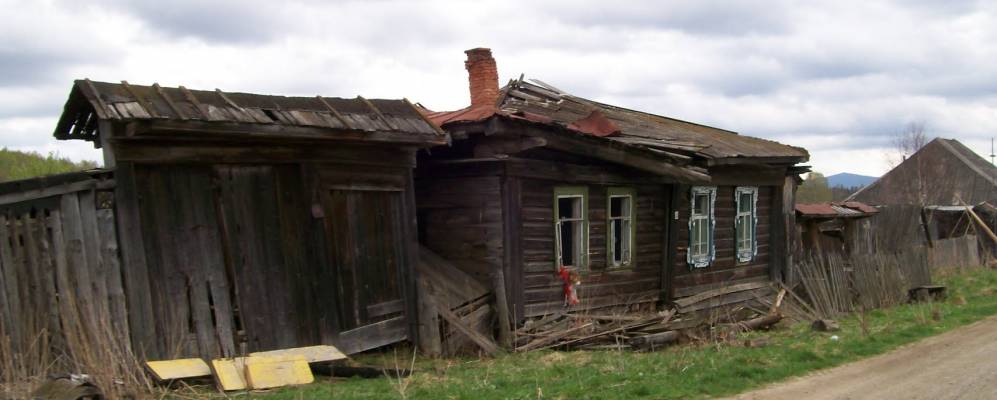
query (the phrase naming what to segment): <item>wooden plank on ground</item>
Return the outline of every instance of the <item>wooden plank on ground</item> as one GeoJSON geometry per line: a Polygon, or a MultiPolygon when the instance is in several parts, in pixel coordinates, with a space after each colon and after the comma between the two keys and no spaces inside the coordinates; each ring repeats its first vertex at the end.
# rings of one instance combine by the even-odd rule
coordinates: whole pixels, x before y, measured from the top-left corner
{"type": "Polygon", "coordinates": [[[303,356],[308,363],[327,362],[345,359],[348,357],[334,346],[328,345],[312,346],[278,350],[249,353],[250,356],[266,357],[269,356],[294,356],[298,355],[303,356]]]}
{"type": "Polygon", "coordinates": [[[157,380],[162,381],[208,376],[211,376],[211,369],[205,361],[199,358],[191,358],[187,359],[168,360],[158,361],[148,361],[144,364],[157,380]]]}
{"type": "Polygon", "coordinates": [[[298,355],[294,356],[273,356],[257,357],[253,356],[246,358],[246,378],[248,386],[254,389],[265,389],[293,385],[307,384],[314,381],[314,377],[304,356],[298,355]]]}
{"type": "Polygon", "coordinates": [[[238,357],[234,358],[229,358],[212,360],[212,366],[218,386],[225,391],[244,390],[248,388],[246,378],[245,357],[238,357]]]}
{"type": "Polygon", "coordinates": [[[388,320],[341,332],[335,340],[336,347],[345,354],[353,354],[394,343],[404,340],[408,338],[408,330],[407,321],[404,316],[400,316],[388,320]]]}

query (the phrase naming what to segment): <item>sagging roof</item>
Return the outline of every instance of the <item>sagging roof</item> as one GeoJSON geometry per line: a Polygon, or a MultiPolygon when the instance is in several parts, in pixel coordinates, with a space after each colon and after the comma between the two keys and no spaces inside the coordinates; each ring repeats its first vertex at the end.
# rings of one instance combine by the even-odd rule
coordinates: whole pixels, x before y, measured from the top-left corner
{"type": "Polygon", "coordinates": [[[538,80],[525,81],[521,79],[510,82],[503,90],[497,107],[484,106],[472,107],[450,112],[429,112],[428,117],[440,126],[452,123],[481,121],[494,115],[525,119],[533,122],[554,124],[584,134],[606,137],[611,140],[631,146],[697,156],[718,163],[738,159],[764,159],[768,161],[792,164],[809,160],[809,154],[804,149],[764,139],[740,135],[735,132],[601,103],[572,95],[538,80]]]}
{"type": "Polygon", "coordinates": [[[805,204],[796,204],[795,207],[796,214],[801,218],[806,219],[813,219],[818,218],[822,219],[833,218],[859,218],[871,216],[879,212],[876,208],[860,202],[847,201],[845,202],[815,203],[805,204]]]}
{"type": "Polygon", "coordinates": [[[421,138],[433,143],[447,142],[447,134],[427,119],[407,100],[366,99],[359,96],[353,99],[329,97],[292,97],[243,93],[229,93],[221,91],[189,90],[183,86],[173,87],[133,85],[125,81],[112,83],[76,80],[54,134],[57,139],[79,139],[98,142],[98,120],[129,121],[186,121],[203,122],[215,125],[230,124],[265,127],[316,128],[328,131],[330,137],[334,137],[336,132],[395,132],[408,134],[415,142],[421,138]]]}

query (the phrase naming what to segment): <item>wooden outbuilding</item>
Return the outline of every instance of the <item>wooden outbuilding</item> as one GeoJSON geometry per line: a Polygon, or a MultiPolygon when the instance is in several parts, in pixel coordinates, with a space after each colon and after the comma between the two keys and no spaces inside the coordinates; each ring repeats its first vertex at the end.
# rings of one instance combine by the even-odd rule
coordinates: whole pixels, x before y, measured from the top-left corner
{"type": "MultiPolygon", "coordinates": [[[[514,323],[556,312],[618,306],[645,309],[709,290],[744,283],[777,280],[789,261],[794,219],[794,192],[808,154],[805,150],[712,127],[610,105],[579,97],[539,80],[518,79],[499,89],[496,64],[489,49],[467,50],[472,105],[453,112],[425,112],[451,135],[454,143],[420,153],[416,175],[416,196],[421,244],[476,278],[505,293],[507,317],[514,323]],[[495,275],[504,280],[493,284],[495,275]]],[[[749,298],[742,293],[723,300],[730,303],[749,298]]]]}
{"type": "Polygon", "coordinates": [[[5,326],[28,329],[27,316],[34,310],[59,325],[60,302],[81,298],[87,309],[109,310],[109,323],[129,337],[136,354],[151,359],[182,356],[216,357],[313,344],[333,344],[349,354],[415,337],[416,325],[415,267],[417,256],[413,172],[417,149],[447,144],[449,137],[406,100],[275,96],[80,80],[74,84],[54,136],[62,140],[87,140],[103,150],[105,171],[0,186],[0,281],[33,292],[30,302],[9,306],[19,298],[17,288],[2,290],[5,326]],[[76,296],[55,294],[76,287],[76,296]]]}

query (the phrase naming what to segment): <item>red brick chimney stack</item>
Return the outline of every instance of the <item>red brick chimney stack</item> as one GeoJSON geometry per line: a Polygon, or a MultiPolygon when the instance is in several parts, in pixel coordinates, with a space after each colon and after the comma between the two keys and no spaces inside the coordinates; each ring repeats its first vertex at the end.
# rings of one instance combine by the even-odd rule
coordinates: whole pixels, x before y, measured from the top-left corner
{"type": "Polygon", "coordinates": [[[492,57],[491,50],[487,48],[476,48],[465,51],[467,58],[465,66],[469,74],[469,82],[471,102],[472,107],[484,105],[495,106],[499,95],[499,88],[497,68],[495,59],[492,57]]]}

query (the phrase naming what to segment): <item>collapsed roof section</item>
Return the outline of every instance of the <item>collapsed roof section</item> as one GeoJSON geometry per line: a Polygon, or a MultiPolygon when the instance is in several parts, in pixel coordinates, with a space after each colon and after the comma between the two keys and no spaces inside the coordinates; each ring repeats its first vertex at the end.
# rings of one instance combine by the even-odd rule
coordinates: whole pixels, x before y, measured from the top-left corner
{"type": "Polygon", "coordinates": [[[575,96],[535,79],[528,82],[522,78],[511,82],[503,88],[496,106],[480,105],[449,112],[426,112],[429,119],[443,127],[453,124],[483,121],[495,116],[538,124],[559,127],[582,135],[599,137],[623,145],[656,153],[668,158],[697,158],[707,166],[755,163],[791,165],[809,160],[809,154],[804,149],[764,139],[740,135],[735,132],[614,106],[575,96]]]}

